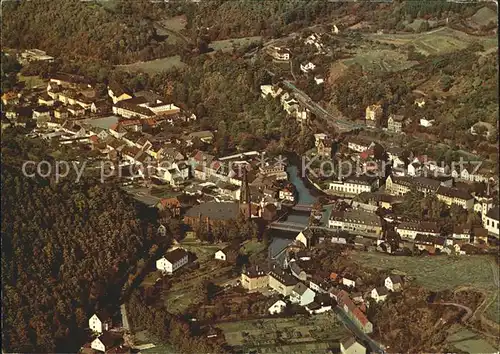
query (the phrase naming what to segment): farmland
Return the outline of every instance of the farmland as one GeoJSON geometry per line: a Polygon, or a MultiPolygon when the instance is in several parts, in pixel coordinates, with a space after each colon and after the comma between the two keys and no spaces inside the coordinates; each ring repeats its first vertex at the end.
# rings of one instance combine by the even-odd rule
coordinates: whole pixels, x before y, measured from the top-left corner
{"type": "Polygon", "coordinates": [[[498,303],[493,299],[498,297],[499,292],[492,269],[491,260],[483,256],[441,257],[396,257],[379,253],[354,253],[353,256],[358,263],[371,267],[382,269],[392,269],[404,274],[414,279],[416,283],[423,287],[433,291],[470,287],[481,291],[485,291],[488,295],[490,305],[486,310],[486,316],[494,321],[498,322],[498,303]]]}
{"type": "Polygon", "coordinates": [[[114,66],[118,69],[123,70],[129,72],[135,72],[142,71],[146,73],[152,74],[171,70],[175,68],[182,68],[186,66],[186,64],[182,62],[179,55],[172,56],[143,62],[138,62],[131,64],[124,65],[120,65],[114,66]]]}
{"type": "Polygon", "coordinates": [[[343,63],[348,66],[355,64],[361,65],[365,71],[387,71],[387,72],[403,70],[409,68],[418,62],[407,61],[406,54],[393,50],[378,49],[376,50],[362,51],[351,58],[344,60],[343,63]]]}
{"type": "Polygon", "coordinates": [[[230,51],[234,48],[238,48],[247,46],[251,44],[260,42],[263,38],[260,36],[253,36],[255,37],[250,37],[236,38],[224,40],[215,41],[210,43],[210,47],[215,51],[221,51],[226,52],[230,51]]]}
{"type": "Polygon", "coordinates": [[[326,313],[310,317],[297,316],[290,318],[275,318],[234,322],[221,323],[217,325],[224,333],[228,344],[234,347],[237,352],[244,352],[255,351],[261,353],[324,353],[326,349],[338,345],[338,342],[349,335],[348,332],[332,313],[326,313]]]}
{"type": "Polygon", "coordinates": [[[369,34],[364,37],[384,43],[393,44],[397,46],[414,45],[417,51],[425,55],[433,55],[447,53],[462,49],[473,43],[479,43],[483,45],[486,51],[497,46],[497,38],[492,36],[484,37],[472,36],[460,31],[445,27],[443,27],[424,33],[414,34],[369,34]]]}

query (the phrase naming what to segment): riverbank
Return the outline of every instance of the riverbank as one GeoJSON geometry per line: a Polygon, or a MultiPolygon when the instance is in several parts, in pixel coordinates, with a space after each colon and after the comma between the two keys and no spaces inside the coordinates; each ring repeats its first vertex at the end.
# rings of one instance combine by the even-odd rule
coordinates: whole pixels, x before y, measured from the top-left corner
{"type": "MultiPolygon", "coordinates": [[[[328,197],[328,194],[327,194],[313,182],[311,181],[307,175],[307,173],[303,173],[302,168],[302,162],[299,156],[295,153],[288,153],[286,156],[290,166],[294,166],[296,169],[296,174],[294,179],[290,174],[289,179],[290,181],[295,184],[293,180],[299,179],[312,197],[316,200],[320,197],[328,197]]],[[[300,190],[298,188],[299,196],[299,204],[309,204],[302,202],[300,194],[300,190]]]]}

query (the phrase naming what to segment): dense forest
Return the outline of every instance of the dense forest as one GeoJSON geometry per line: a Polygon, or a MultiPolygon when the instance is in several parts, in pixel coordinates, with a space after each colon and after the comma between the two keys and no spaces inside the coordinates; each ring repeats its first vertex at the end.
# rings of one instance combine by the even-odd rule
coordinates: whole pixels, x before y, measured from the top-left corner
{"type": "MultiPolygon", "coordinates": [[[[139,258],[145,255],[154,241],[153,220],[128,197],[115,187],[85,182],[75,183],[69,180],[56,184],[44,179],[31,179],[23,176],[11,155],[16,152],[21,156],[28,152],[16,148],[20,141],[6,141],[2,138],[1,193],[2,219],[1,223],[2,243],[2,298],[3,327],[2,335],[3,349],[8,352],[74,352],[87,339],[83,330],[87,327],[88,319],[96,309],[109,308],[109,304],[118,304],[122,286],[127,279],[129,270],[139,258]]],[[[34,149],[30,153],[43,153],[43,149],[34,149]]]]}
{"type": "Polygon", "coordinates": [[[176,49],[163,38],[157,35],[153,21],[161,15],[163,7],[146,0],[132,1],[116,1],[108,2],[113,5],[106,7],[97,2],[84,2],[76,0],[66,0],[43,1],[2,2],[2,46],[10,48],[38,48],[46,51],[51,55],[68,59],[95,58],[115,64],[134,62],[140,60],[146,60],[175,54],[176,49]]]}

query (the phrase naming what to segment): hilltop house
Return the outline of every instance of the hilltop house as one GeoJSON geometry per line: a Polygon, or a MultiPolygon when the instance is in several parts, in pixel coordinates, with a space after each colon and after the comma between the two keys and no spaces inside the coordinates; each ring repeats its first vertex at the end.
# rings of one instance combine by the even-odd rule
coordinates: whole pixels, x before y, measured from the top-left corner
{"type": "Polygon", "coordinates": [[[281,88],[274,85],[261,85],[260,88],[261,92],[261,96],[266,99],[269,95],[270,96],[273,98],[275,98],[279,96],[283,91],[281,88]]]}
{"type": "Polygon", "coordinates": [[[403,115],[398,115],[390,114],[388,118],[387,125],[387,129],[392,132],[398,133],[402,132],[404,124],[404,120],[405,120],[403,115]]]}
{"type": "Polygon", "coordinates": [[[108,311],[101,311],[99,312],[94,314],[89,320],[89,328],[95,333],[100,333],[100,334],[111,329],[112,325],[112,321],[111,316],[106,312],[108,311]]]}
{"type": "Polygon", "coordinates": [[[377,303],[380,302],[384,301],[389,293],[387,288],[385,287],[376,287],[378,288],[374,288],[371,292],[371,298],[373,298],[377,303]]]}
{"type": "Polygon", "coordinates": [[[99,352],[110,353],[112,349],[120,346],[123,342],[123,338],[115,333],[109,332],[105,332],[91,342],[91,348],[99,352]]]}
{"type": "Polygon", "coordinates": [[[172,274],[179,269],[188,263],[188,253],[184,249],[178,248],[167,253],[156,261],[156,268],[161,271],[167,274],[172,274]]]}
{"type": "Polygon", "coordinates": [[[383,111],[382,106],[378,104],[374,104],[367,107],[365,111],[365,116],[366,124],[367,126],[376,127],[380,126],[381,121],[383,113],[383,111]]]}
{"type": "Polygon", "coordinates": [[[386,278],[384,282],[385,287],[390,291],[399,291],[402,289],[402,285],[403,283],[402,278],[398,275],[391,275],[386,278]]]}

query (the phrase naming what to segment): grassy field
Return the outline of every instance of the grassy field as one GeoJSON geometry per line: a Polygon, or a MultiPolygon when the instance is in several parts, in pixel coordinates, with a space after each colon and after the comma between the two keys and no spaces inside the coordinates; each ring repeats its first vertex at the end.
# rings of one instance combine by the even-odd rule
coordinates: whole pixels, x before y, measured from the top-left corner
{"type": "Polygon", "coordinates": [[[449,289],[454,289],[461,286],[471,286],[486,290],[496,290],[492,274],[491,267],[487,258],[480,256],[471,256],[449,257],[445,256],[431,257],[397,257],[388,255],[381,253],[374,253],[358,252],[353,254],[356,261],[361,264],[371,267],[382,269],[395,269],[408,275],[415,279],[416,283],[433,291],[439,291],[449,289]]]}
{"type": "Polygon", "coordinates": [[[395,50],[370,50],[365,52],[361,52],[352,58],[344,60],[343,63],[348,66],[352,65],[356,63],[362,66],[365,71],[385,71],[389,72],[403,70],[417,64],[417,62],[407,61],[406,55],[395,50]]]}
{"type": "Polygon", "coordinates": [[[476,25],[481,26],[485,26],[492,22],[496,23],[497,21],[497,13],[493,10],[486,7],[484,7],[480,9],[471,17],[471,21],[475,23],[476,25]]]}
{"type": "Polygon", "coordinates": [[[134,72],[141,71],[152,74],[171,70],[175,68],[182,68],[186,66],[186,64],[182,62],[179,55],[172,56],[154,60],[143,62],[137,62],[132,64],[122,65],[118,65],[114,67],[129,72],[134,72]]]}
{"type": "Polygon", "coordinates": [[[411,33],[397,34],[370,34],[365,37],[394,45],[414,45],[417,50],[425,55],[447,53],[466,48],[470,43],[480,43],[488,50],[497,46],[497,42],[496,37],[491,36],[487,37],[482,37],[472,36],[460,31],[445,27],[442,27],[428,32],[415,34],[411,33]]]}
{"type": "Polygon", "coordinates": [[[216,326],[224,331],[225,337],[229,345],[235,347],[236,351],[248,352],[253,351],[260,353],[324,353],[326,349],[337,345],[339,341],[348,336],[349,334],[345,328],[336,318],[332,313],[326,313],[308,318],[300,316],[289,318],[279,318],[222,323],[216,326]]]}
{"type": "Polygon", "coordinates": [[[455,331],[450,331],[450,335],[447,337],[446,342],[450,343],[457,349],[462,352],[475,353],[493,353],[497,350],[489,343],[479,335],[467,329],[462,326],[457,326],[457,328],[452,329],[455,331]]]}
{"type": "Polygon", "coordinates": [[[250,259],[254,255],[256,255],[262,252],[266,249],[266,247],[265,243],[256,241],[254,240],[250,240],[242,245],[240,249],[240,252],[249,256],[250,259]]]}
{"type": "Polygon", "coordinates": [[[182,247],[191,252],[196,253],[199,263],[204,262],[210,260],[214,258],[216,252],[220,249],[222,249],[228,245],[226,243],[212,244],[204,244],[195,237],[193,236],[187,236],[180,242],[182,247]]]}
{"type": "Polygon", "coordinates": [[[227,52],[232,50],[234,45],[237,48],[246,46],[251,44],[256,43],[262,40],[262,36],[255,36],[253,37],[249,37],[229,39],[225,40],[215,41],[210,43],[210,47],[214,49],[214,51],[220,51],[227,52]]]}
{"type": "Polygon", "coordinates": [[[44,80],[38,76],[24,76],[20,74],[18,74],[18,81],[26,83],[25,84],[26,88],[30,89],[35,88],[45,87],[46,85],[46,80],[44,80]]]}

